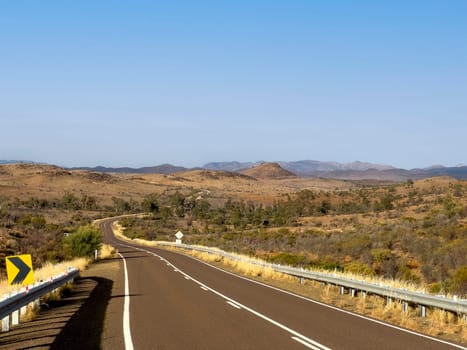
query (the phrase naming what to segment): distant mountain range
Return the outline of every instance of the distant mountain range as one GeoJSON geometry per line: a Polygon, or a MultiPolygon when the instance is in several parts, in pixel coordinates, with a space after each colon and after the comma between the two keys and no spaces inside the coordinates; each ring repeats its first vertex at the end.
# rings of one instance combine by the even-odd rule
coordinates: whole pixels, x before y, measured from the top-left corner
{"type": "Polygon", "coordinates": [[[156,166],[136,168],[124,167],[120,167],[116,168],[97,166],[99,167],[81,167],[67,168],[70,170],[84,170],[100,172],[107,173],[128,173],[149,174],[153,173],[158,174],[170,174],[183,171],[190,170],[190,169],[184,167],[171,165],[172,164],[164,164],[156,166]]]}
{"type": "MultiPolygon", "coordinates": [[[[358,161],[349,163],[327,162],[312,160],[303,160],[299,161],[288,162],[282,161],[276,162],[283,168],[292,172],[300,176],[308,176],[315,172],[325,172],[339,170],[362,170],[375,169],[380,170],[395,169],[392,166],[361,162],[358,161]]],[[[236,171],[240,171],[258,166],[266,162],[262,161],[256,162],[243,162],[245,163],[235,162],[226,162],[208,163],[203,166],[203,168],[213,170],[236,171]]]]}
{"type": "Polygon", "coordinates": [[[17,160],[0,160],[0,164],[8,164],[25,163],[35,163],[31,161],[17,160]]]}
{"type": "MultiPolygon", "coordinates": [[[[284,161],[276,162],[282,168],[289,172],[301,177],[315,177],[330,178],[346,180],[363,180],[404,181],[408,179],[419,179],[437,176],[449,176],[460,179],[467,179],[467,166],[461,165],[454,167],[446,167],[438,165],[420,169],[401,169],[386,165],[355,161],[350,163],[324,162],[313,160],[303,160],[288,162],[284,161]]],[[[236,172],[244,173],[246,170],[255,168],[268,163],[263,161],[255,162],[241,162],[233,161],[231,162],[212,162],[198,168],[188,168],[166,164],[156,166],[136,168],[124,167],[114,168],[98,166],[99,167],[83,167],[67,168],[70,170],[86,170],[107,173],[129,173],[148,174],[152,173],[163,174],[170,174],[182,171],[200,169],[236,172]]],[[[21,163],[34,163],[27,161],[0,160],[0,164],[21,163]]]]}
{"type": "MultiPolygon", "coordinates": [[[[467,179],[467,166],[460,165],[456,167],[446,167],[438,165],[427,168],[406,170],[387,165],[377,164],[357,161],[349,163],[328,162],[324,162],[313,160],[302,160],[304,161],[282,162],[277,162],[282,168],[302,177],[315,177],[330,178],[346,180],[364,180],[403,181],[410,179],[419,179],[437,176],[449,176],[460,179],[467,179]]],[[[243,172],[247,169],[258,167],[266,162],[219,162],[215,163],[209,163],[203,166],[204,169],[243,172]]]]}

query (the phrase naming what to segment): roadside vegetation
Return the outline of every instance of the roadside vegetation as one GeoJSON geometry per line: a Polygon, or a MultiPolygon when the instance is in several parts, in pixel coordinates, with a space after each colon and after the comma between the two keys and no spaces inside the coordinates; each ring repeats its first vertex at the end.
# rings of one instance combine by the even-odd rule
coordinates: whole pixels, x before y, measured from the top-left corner
{"type": "MultiPolygon", "coordinates": [[[[467,342],[467,334],[465,330],[467,323],[464,317],[460,317],[454,313],[436,309],[428,309],[424,318],[420,318],[420,311],[417,305],[413,305],[404,311],[402,302],[395,300],[390,302],[385,298],[375,295],[358,292],[353,295],[347,290],[343,295],[341,289],[337,286],[316,281],[302,279],[275,271],[271,268],[258,263],[250,263],[251,258],[236,254],[241,259],[231,259],[220,254],[200,252],[181,248],[175,244],[170,246],[164,244],[161,248],[181,252],[218,267],[247,277],[272,286],[276,287],[331,305],[353,312],[387,322],[416,331],[463,344],[467,342]]],[[[345,278],[352,278],[391,287],[419,291],[417,287],[409,282],[385,279],[380,277],[371,277],[353,273],[334,271],[332,275],[340,275],[345,278]]],[[[161,247],[161,242],[144,240],[139,238],[131,239],[124,235],[125,230],[118,221],[113,223],[113,230],[117,237],[140,245],[152,247],[161,247]]]]}
{"type": "Polygon", "coordinates": [[[102,204],[90,195],[66,192],[61,198],[53,199],[30,198],[26,200],[0,198],[0,270],[4,269],[4,256],[25,253],[33,254],[34,266],[40,267],[47,262],[59,262],[77,256],[90,255],[100,245],[100,235],[89,225],[96,218],[124,214],[143,212],[151,214],[140,218],[130,217],[120,220],[128,237],[150,240],[174,240],[174,233],[180,230],[185,234],[183,242],[218,247],[225,250],[257,257],[268,261],[306,268],[328,269],[398,280],[416,285],[432,293],[467,296],[467,182],[444,178],[435,178],[414,182],[410,180],[404,183],[379,186],[362,186],[348,190],[322,191],[303,190],[293,194],[286,194],[271,204],[243,200],[239,198],[216,198],[208,192],[188,188],[170,189],[162,193],[151,193],[140,199],[112,197],[111,204],[102,204]]]}
{"type": "MultiPolygon", "coordinates": [[[[287,193],[282,186],[281,191],[264,193],[264,198],[252,193],[242,177],[242,187],[235,194],[233,182],[229,186],[228,196],[210,188],[207,181],[205,190],[185,179],[179,180],[181,186],[152,186],[158,191],[142,193],[112,192],[104,196],[104,192],[89,192],[78,188],[61,192],[42,192],[44,196],[21,194],[20,198],[0,194],[0,273],[6,278],[4,256],[20,254],[32,254],[35,271],[49,264],[55,265],[79,257],[92,258],[95,249],[111,251],[109,247],[102,247],[100,233],[91,224],[96,219],[124,214],[147,213],[143,216],[120,218],[121,231],[127,238],[154,241],[175,241],[174,234],[179,230],[184,233],[183,242],[215,247],[272,262],[312,269],[326,270],[378,280],[394,281],[395,285],[406,286],[436,294],[448,294],[467,298],[467,182],[448,178],[435,178],[394,184],[352,183],[344,188],[326,189],[300,189],[287,193]]],[[[384,319],[391,322],[400,316],[409,324],[411,320],[399,312],[400,305],[378,306],[379,300],[343,299],[332,288],[305,282],[307,295],[345,308],[358,300],[361,310],[352,306],[352,310],[377,317],[375,313],[385,311],[384,319]]],[[[441,332],[461,334],[464,326],[447,314],[434,315],[443,321],[429,325],[423,320],[414,322],[441,332]]],[[[255,278],[267,278],[275,283],[287,283],[293,291],[297,282],[269,276],[269,272],[259,272],[247,266],[231,267],[255,278]]],[[[274,180],[267,185],[274,191],[274,180]]],[[[105,177],[105,181],[113,183],[114,179],[105,177]]],[[[254,180],[249,186],[257,186],[254,180]]]]}
{"type": "Polygon", "coordinates": [[[261,258],[268,261],[307,268],[327,269],[397,280],[414,285],[436,294],[454,294],[467,297],[467,212],[466,201],[467,185],[463,182],[452,182],[446,179],[436,179],[385,186],[362,188],[356,190],[325,192],[302,191],[293,196],[288,196],[270,206],[238,200],[227,200],[223,205],[215,206],[205,197],[197,193],[174,193],[169,196],[152,198],[145,208],[153,214],[144,218],[125,218],[121,220],[127,237],[151,240],[174,240],[173,234],[179,230],[183,230],[185,243],[206,245],[261,258]]]}

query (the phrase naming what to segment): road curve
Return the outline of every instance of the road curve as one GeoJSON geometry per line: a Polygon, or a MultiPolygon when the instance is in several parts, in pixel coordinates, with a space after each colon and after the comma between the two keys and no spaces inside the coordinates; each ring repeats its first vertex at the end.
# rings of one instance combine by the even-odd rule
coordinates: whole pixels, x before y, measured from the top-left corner
{"type": "Polygon", "coordinates": [[[104,241],[116,247],[124,259],[128,273],[129,317],[126,332],[126,350],[137,349],[309,349],[317,350],[340,349],[378,350],[407,349],[415,350],[444,349],[467,349],[462,346],[448,343],[351,314],[226,272],[184,255],[156,248],[142,247],[116,239],[113,234],[110,220],[102,223],[104,241]]]}

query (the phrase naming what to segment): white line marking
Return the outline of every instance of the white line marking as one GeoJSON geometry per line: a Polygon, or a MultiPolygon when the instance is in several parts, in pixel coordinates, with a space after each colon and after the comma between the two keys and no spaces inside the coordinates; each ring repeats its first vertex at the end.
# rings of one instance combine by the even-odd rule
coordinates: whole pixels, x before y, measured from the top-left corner
{"type": "Polygon", "coordinates": [[[190,280],[190,277],[186,276],[183,277],[187,280],[190,280]]]}
{"type": "Polygon", "coordinates": [[[123,330],[124,336],[125,350],[134,350],[131,336],[130,321],[130,317],[129,313],[130,303],[129,284],[128,279],[128,272],[125,258],[119,252],[119,255],[123,260],[125,280],[125,292],[123,316],[123,330]]]}
{"type": "MultiPolygon", "coordinates": [[[[335,310],[340,312],[372,322],[391,328],[410,334],[434,341],[440,343],[448,345],[456,348],[466,350],[467,348],[441,339],[436,338],[423,334],[419,333],[377,320],[345,310],[302,296],[297,294],[256,281],[219,268],[189,255],[177,252],[173,252],[176,254],[179,254],[197,261],[220,271],[238,278],[243,279],[248,281],[280,292],[315,304],[335,310]]],[[[145,250],[146,252],[155,256],[161,257],[153,252],[145,250]]],[[[128,245],[123,244],[123,245],[132,248],[136,247],[128,245]]],[[[172,265],[164,258],[163,260],[167,262],[168,265],[172,265]]],[[[153,247],[156,249],[164,249],[159,247],[153,247]]],[[[199,284],[200,282],[193,280],[199,284]]],[[[126,243],[128,242],[122,241],[126,243]]]]}
{"type": "Polygon", "coordinates": [[[199,287],[205,291],[210,291],[205,287],[203,286],[199,287]]]}
{"type": "Polygon", "coordinates": [[[311,349],[316,350],[321,350],[321,348],[316,347],[313,345],[308,343],[301,339],[297,337],[292,337],[292,339],[311,349]]]}
{"type": "MultiPolygon", "coordinates": [[[[284,325],[260,313],[225,295],[211,288],[189,275],[184,272],[182,272],[185,276],[189,276],[193,281],[202,287],[204,287],[210,291],[224,299],[232,306],[237,308],[241,308],[272,324],[301,339],[309,344],[315,344],[319,346],[319,350],[331,350],[331,349],[319,343],[284,325]]],[[[170,263],[171,266],[181,271],[181,270],[174,265],[175,264],[170,263]]],[[[155,253],[144,250],[151,255],[155,253]]]]}
{"type": "Polygon", "coordinates": [[[227,305],[228,304],[235,308],[240,309],[241,309],[241,307],[235,303],[230,301],[227,301],[227,305]]]}
{"type": "Polygon", "coordinates": [[[227,271],[191,256],[180,253],[176,253],[182,255],[192,259],[225,273],[233,276],[250,282],[256,284],[269,288],[294,297],[325,307],[359,318],[385,326],[391,328],[427,339],[440,343],[464,350],[466,350],[467,348],[438,338],[433,337],[403,328],[361,315],[330,305],[287,291],[273,286],[268,285],[264,283],[250,279],[246,277],[227,271]]]}

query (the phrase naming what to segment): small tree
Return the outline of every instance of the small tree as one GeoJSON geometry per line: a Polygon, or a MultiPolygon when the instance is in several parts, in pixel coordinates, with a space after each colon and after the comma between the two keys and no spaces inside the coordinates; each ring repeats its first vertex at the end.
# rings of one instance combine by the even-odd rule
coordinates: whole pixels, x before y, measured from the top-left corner
{"type": "Polygon", "coordinates": [[[102,242],[100,230],[90,225],[79,227],[76,232],[73,233],[64,239],[64,246],[67,253],[73,257],[81,257],[92,256],[95,250],[99,250],[102,242]]]}
{"type": "Polygon", "coordinates": [[[150,194],[144,198],[141,204],[141,208],[146,212],[150,212],[157,213],[159,210],[158,198],[157,194],[150,194]]]}
{"type": "Polygon", "coordinates": [[[60,203],[62,208],[68,210],[79,210],[80,208],[80,203],[79,199],[72,193],[68,192],[63,195],[63,196],[60,203]]]}

